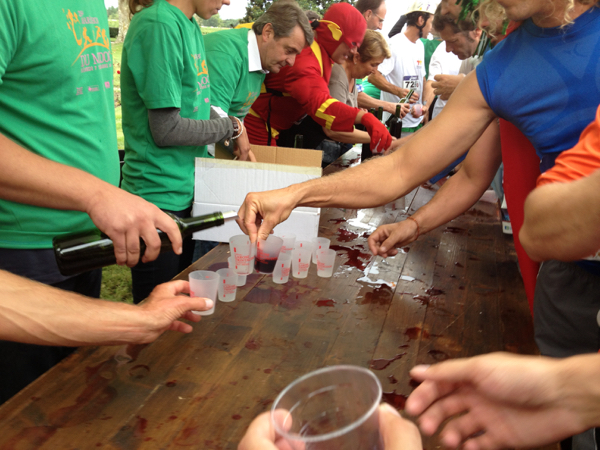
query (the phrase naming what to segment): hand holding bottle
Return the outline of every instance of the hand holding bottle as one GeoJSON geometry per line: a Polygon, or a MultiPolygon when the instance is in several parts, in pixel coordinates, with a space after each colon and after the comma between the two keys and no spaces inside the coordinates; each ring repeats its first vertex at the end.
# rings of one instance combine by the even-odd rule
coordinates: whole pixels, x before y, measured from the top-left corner
{"type": "Polygon", "coordinates": [[[380,151],[386,150],[391,145],[392,139],[390,134],[383,123],[380,122],[376,117],[369,113],[365,113],[361,119],[361,124],[365,126],[366,130],[371,137],[370,148],[380,151]]]}

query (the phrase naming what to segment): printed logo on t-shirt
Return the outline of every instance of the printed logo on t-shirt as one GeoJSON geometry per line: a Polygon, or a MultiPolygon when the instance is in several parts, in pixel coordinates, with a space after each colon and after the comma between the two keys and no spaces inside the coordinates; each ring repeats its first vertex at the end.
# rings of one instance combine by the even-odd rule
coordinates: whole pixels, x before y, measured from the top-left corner
{"type": "Polygon", "coordinates": [[[197,81],[198,87],[196,94],[199,95],[201,91],[205,89],[210,86],[208,72],[205,59],[199,54],[191,54],[194,59],[194,66],[196,69],[197,75],[201,80],[197,81]]]}
{"type": "Polygon", "coordinates": [[[255,101],[258,97],[260,93],[261,92],[250,91],[247,96],[243,104],[238,110],[235,114],[237,116],[245,116],[248,112],[250,108],[255,101]]]}
{"type": "Polygon", "coordinates": [[[110,53],[110,45],[109,40],[106,35],[106,29],[99,26],[98,18],[86,16],[84,12],[80,10],[75,12],[70,10],[62,10],[67,20],[66,25],[69,30],[73,33],[73,38],[79,48],[79,52],[75,58],[72,64],[73,65],[79,60],[81,64],[81,72],[85,72],[104,69],[112,67],[112,57],[110,53]]]}

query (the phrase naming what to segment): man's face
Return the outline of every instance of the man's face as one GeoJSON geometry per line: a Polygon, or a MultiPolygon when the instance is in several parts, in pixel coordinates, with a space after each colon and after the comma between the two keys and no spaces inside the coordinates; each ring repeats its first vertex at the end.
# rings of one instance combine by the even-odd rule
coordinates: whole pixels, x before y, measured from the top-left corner
{"type": "Polygon", "coordinates": [[[374,11],[370,10],[366,11],[364,16],[367,22],[367,29],[376,30],[382,30],[384,21],[387,11],[386,3],[382,2],[382,3],[378,9],[374,11]]]}
{"type": "Polygon", "coordinates": [[[476,31],[465,33],[462,32],[454,33],[451,26],[445,26],[443,30],[440,33],[440,37],[446,42],[446,51],[454,53],[459,59],[464,60],[472,56],[473,56],[479,42],[480,32],[476,31]]]}
{"type": "Polygon", "coordinates": [[[264,46],[260,47],[262,69],[274,73],[278,73],[281,69],[287,65],[293,66],[296,57],[302,50],[306,43],[304,32],[300,26],[296,25],[288,37],[275,38],[271,24],[265,24],[262,34],[259,38],[263,39],[264,46]]]}
{"type": "Polygon", "coordinates": [[[441,0],[441,15],[449,15],[455,19],[458,19],[459,15],[461,11],[461,6],[456,4],[458,0],[441,0]]]}
{"type": "Polygon", "coordinates": [[[195,6],[195,11],[197,15],[206,20],[210,19],[214,15],[218,14],[220,9],[224,5],[230,5],[230,0],[194,0],[195,6]]]}

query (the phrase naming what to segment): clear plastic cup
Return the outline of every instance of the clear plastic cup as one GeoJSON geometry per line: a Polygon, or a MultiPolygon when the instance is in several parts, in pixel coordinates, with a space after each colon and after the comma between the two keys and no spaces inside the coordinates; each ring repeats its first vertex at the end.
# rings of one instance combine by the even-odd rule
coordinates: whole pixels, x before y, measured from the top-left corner
{"type": "Polygon", "coordinates": [[[219,276],[216,272],[210,271],[200,270],[189,273],[190,292],[190,296],[212,299],[214,304],[210,310],[202,311],[191,311],[195,314],[205,316],[213,314],[215,310],[219,280],[219,276]]]}
{"type": "Polygon", "coordinates": [[[328,278],[332,276],[333,270],[336,254],[335,250],[328,249],[326,250],[321,250],[317,252],[317,275],[320,277],[328,278]]]}
{"type": "Polygon", "coordinates": [[[384,450],[383,443],[379,431],[379,412],[378,407],[382,393],[381,385],[377,377],[367,369],[355,366],[342,365],[323,368],[304,375],[286,387],[275,400],[272,407],[271,418],[276,433],[283,437],[293,450],[330,450],[334,449],[355,450],[384,450]]]}
{"type": "Polygon", "coordinates": [[[251,244],[250,239],[247,235],[237,235],[229,238],[231,255],[234,256],[237,268],[235,269],[238,274],[243,275],[247,275],[252,273],[254,264],[255,249],[255,245],[251,244]]]}
{"type": "Polygon", "coordinates": [[[223,302],[231,302],[235,300],[237,287],[236,285],[238,276],[236,272],[232,269],[226,268],[228,269],[220,269],[215,272],[219,275],[220,279],[218,287],[218,299],[223,302]]]}
{"type": "Polygon", "coordinates": [[[293,251],[296,239],[296,235],[294,234],[285,234],[287,235],[280,236],[283,240],[283,244],[281,249],[281,253],[290,253],[293,251]]]}
{"type": "Polygon", "coordinates": [[[304,245],[304,242],[297,243],[297,244],[292,254],[292,277],[301,279],[307,277],[312,255],[312,245],[304,245]]]}
{"type": "MultiPolygon", "coordinates": [[[[246,284],[246,280],[247,276],[245,275],[241,275],[237,274],[237,277],[236,286],[239,287],[243,286],[246,284]]],[[[231,255],[228,259],[228,266],[230,269],[234,269],[237,273],[237,268],[235,262],[235,257],[231,255]]]]}
{"type": "Polygon", "coordinates": [[[257,272],[267,274],[271,274],[273,271],[283,243],[283,239],[274,235],[270,235],[266,240],[257,240],[257,253],[254,267],[257,272]]]}
{"type": "Polygon", "coordinates": [[[313,243],[313,251],[312,262],[317,265],[317,252],[321,250],[324,250],[329,249],[330,244],[330,240],[326,238],[318,237],[313,240],[312,245],[313,243]]]}
{"type": "Polygon", "coordinates": [[[292,253],[288,252],[289,253],[280,253],[275,267],[273,273],[273,282],[277,284],[283,284],[288,282],[291,269],[292,253]]]}

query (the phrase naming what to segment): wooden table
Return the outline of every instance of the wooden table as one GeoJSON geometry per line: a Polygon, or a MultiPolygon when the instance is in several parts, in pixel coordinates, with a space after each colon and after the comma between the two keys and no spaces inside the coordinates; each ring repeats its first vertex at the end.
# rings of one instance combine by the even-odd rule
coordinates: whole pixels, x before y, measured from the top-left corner
{"type": "MultiPolygon", "coordinates": [[[[149,346],[83,348],[44,375],[0,408],[0,448],[30,449],[162,448],[235,449],[251,419],[269,408],[277,394],[298,376],[325,365],[352,364],[372,368],[384,385],[384,399],[400,408],[413,388],[406,372],[417,363],[433,363],[446,359],[502,350],[530,354],[536,353],[530,316],[510,237],[502,234],[496,204],[480,202],[460,217],[421,238],[394,258],[371,257],[365,238],[376,226],[406,217],[406,213],[391,206],[366,210],[323,209],[321,213],[320,235],[330,238],[337,253],[335,275],[328,279],[317,277],[315,264],[311,266],[308,278],[276,286],[268,276],[250,275],[233,303],[218,303],[215,314],[195,325],[193,334],[184,335],[169,331],[149,346]]],[[[226,266],[229,246],[221,245],[189,268],[214,270],[226,266]]],[[[409,214],[427,202],[435,192],[422,186],[406,197],[409,214]]],[[[357,161],[351,152],[328,169],[335,172],[357,161]]],[[[432,450],[438,444],[435,438],[425,440],[425,447],[432,450]]]]}

